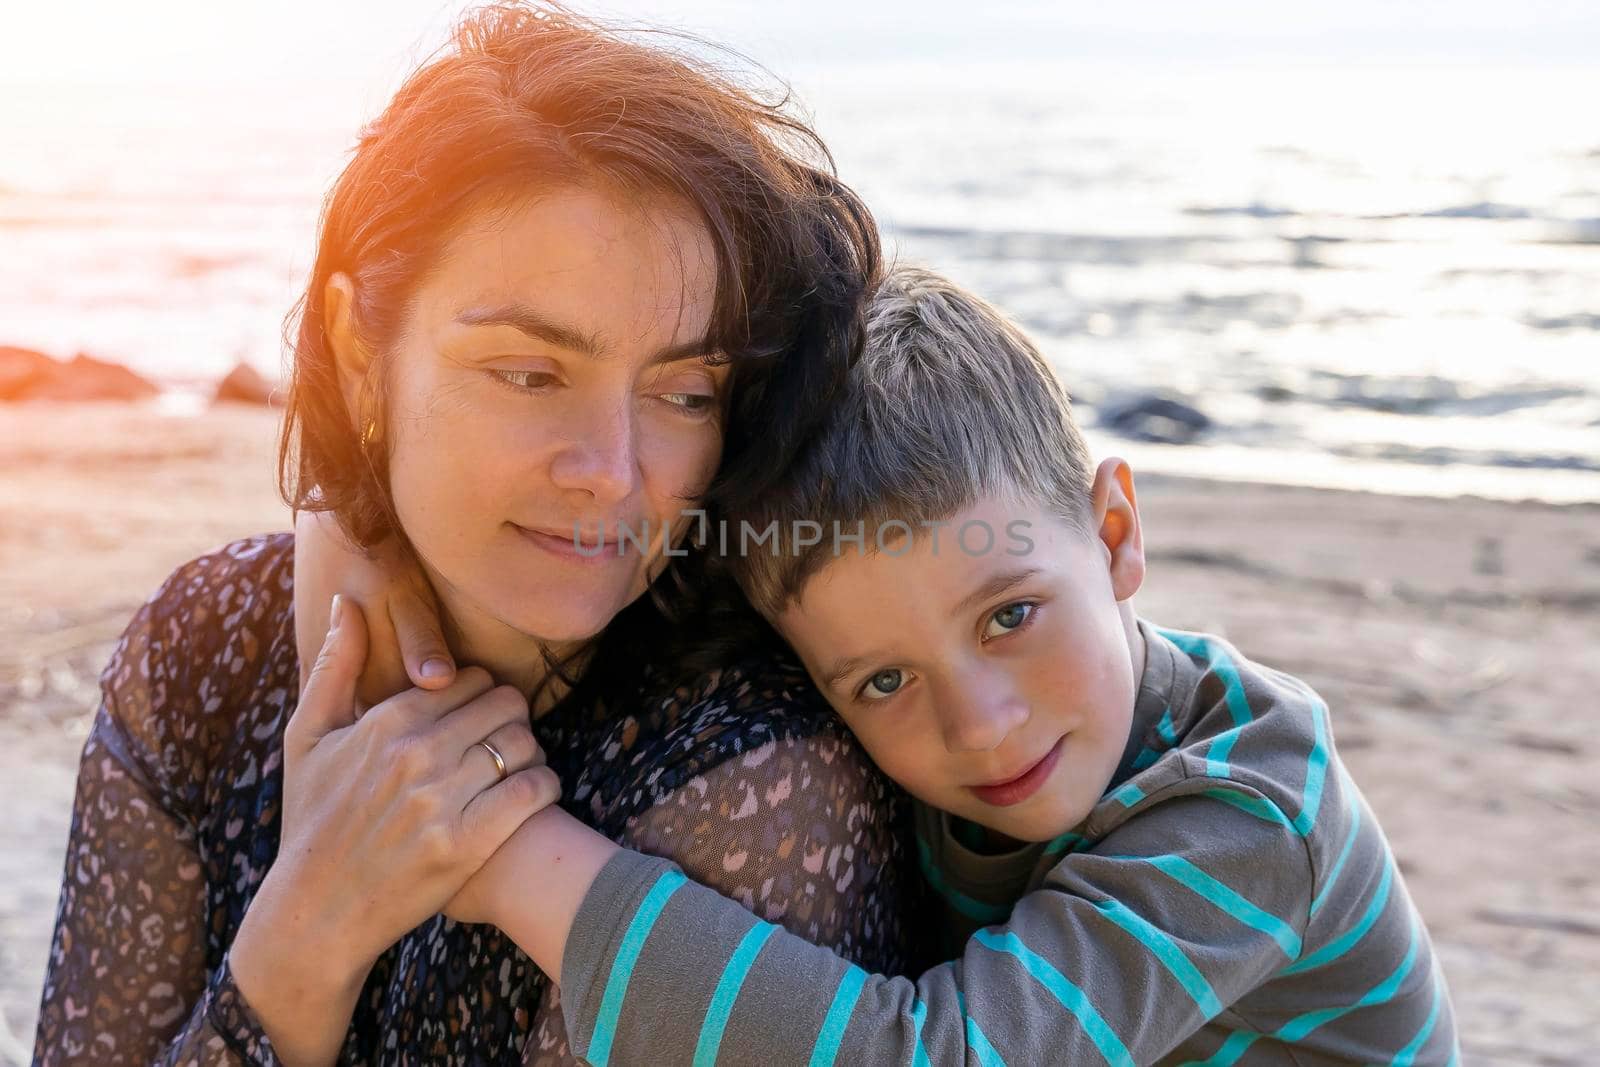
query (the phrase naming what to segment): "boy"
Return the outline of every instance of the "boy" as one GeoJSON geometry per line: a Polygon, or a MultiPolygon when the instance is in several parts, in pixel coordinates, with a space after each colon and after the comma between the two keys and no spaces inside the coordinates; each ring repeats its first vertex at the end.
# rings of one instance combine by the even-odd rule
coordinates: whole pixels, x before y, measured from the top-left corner
{"type": "Polygon", "coordinates": [[[1218,638],[1158,629],[1136,618],[1130,601],[1144,578],[1144,554],[1132,473],[1117,459],[1092,468],[1060,387],[1028,339],[986,304],[927,271],[899,269],[883,284],[870,312],[866,349],[843,403],[813,449],[739,528],[778,536],[733,556],[739,582],[877,763],[918,800],[917,829],[925,875],[941,899],[946,962],[913,980],[872,975],[763,921],[655,858],[621,849],[552,807],[534,817],[486,868],[508,892],[482,909],[560,982],[574,1051],[598,1063],[1073,1063],[1454,1062],[1454,1022],[1443,978],[1382,834],[1334,751],[1326,706],[1300,681],[1250,662],[1218,638]]]}

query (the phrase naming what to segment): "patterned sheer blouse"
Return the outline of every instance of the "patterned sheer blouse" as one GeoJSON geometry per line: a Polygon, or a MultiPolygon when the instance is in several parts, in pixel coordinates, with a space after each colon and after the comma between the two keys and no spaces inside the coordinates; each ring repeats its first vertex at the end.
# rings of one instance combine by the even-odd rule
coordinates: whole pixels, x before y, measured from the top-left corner
{"type": "MultiPolygon", "coordinates": [[[[36,1039],[35,1064],[272,1064],[274,1050],[230,978],[228,947],[277,850],[280,828],[283,729],[296,704],[298,669],[292,621],[292,535],[242,540],[181,567],[134,617],[102,678],[103,699],[82,756],[62,889],[36,1039]]],[[[873,971],[902,972],[903,803],[834,720],[794,663],[743,662],[674,689],[642,667],[634,706],[608,709],[563,704],[536,722],[535,729],[565,787],[564,806],[615,840],[674,860],[694,877],[809,940],[833,947],[873,971]]],[[[404,936],[379,959],[367,979],[339,1059],[350,1064],[570,1063],[556,986],[498,929],[435,917],[404,936]]]]}

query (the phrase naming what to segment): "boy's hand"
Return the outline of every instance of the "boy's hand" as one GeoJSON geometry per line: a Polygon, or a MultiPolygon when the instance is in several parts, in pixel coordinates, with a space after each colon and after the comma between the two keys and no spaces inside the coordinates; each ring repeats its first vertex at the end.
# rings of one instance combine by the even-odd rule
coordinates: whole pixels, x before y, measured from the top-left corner
{"type": "Polygon", "coordinates": [[[338,593],[361,608],[370,632],[370,653],[356,690],[361,707],[370,707],[409,688],[443,689],[455,681],[455,664],[442,633],[437,602],[428,581],[415,561],[390,541],[378,546],[369,554],[347,541],[331,514],[302,511],[295,519],[295,590],[296,643],[300,656],[302,689],[323,641],[317,625],[328,616],[333,596],[338,593]]]}

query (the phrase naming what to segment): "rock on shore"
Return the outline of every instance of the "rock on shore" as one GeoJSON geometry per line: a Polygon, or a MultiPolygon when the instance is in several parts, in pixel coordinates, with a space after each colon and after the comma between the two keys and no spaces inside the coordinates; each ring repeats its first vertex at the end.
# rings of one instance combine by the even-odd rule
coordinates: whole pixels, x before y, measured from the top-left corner
{"type": "Polygon", "coordinates": [[[0,347],[0,401],[130,401],[147,399],[158,395],[161,389],[153,383],[120,364],[101,360],[80,353],[64,364],[43,353],[24,348],[0,347]]]}

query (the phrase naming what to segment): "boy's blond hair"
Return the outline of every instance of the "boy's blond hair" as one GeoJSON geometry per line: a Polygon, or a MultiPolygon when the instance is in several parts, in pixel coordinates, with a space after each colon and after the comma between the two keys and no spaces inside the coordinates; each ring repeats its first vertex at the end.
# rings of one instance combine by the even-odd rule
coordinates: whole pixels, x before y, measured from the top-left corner
{"type": "Polygon", "coordinates": [[[776,524],[775,540],[729,551],[734,575],[755,609],[772,619],[797,596],[807,580],[838,554],[859,551],[858,542],[837,543],[833,532],[866,530],[865,552],[878,549],[874,534],[896,520],[925,537],[921,524],[941,522],[985,496],[997,496],[1037,503],[1070,523],[1086,528],[1093,475],[1088,450],[1071,415],[1067,394],[1042,356],[1021,330],[990,304],[930,269],[902,266],[890,271],[874,294],[868,309],[864,349],[841,396],[817,436],[778,483],[746,514],[729,516],[731,527],[761,532],[776,524]],[[797,523],[818,523],[824,534],[817,545],[796,544],[797,523]]]}

